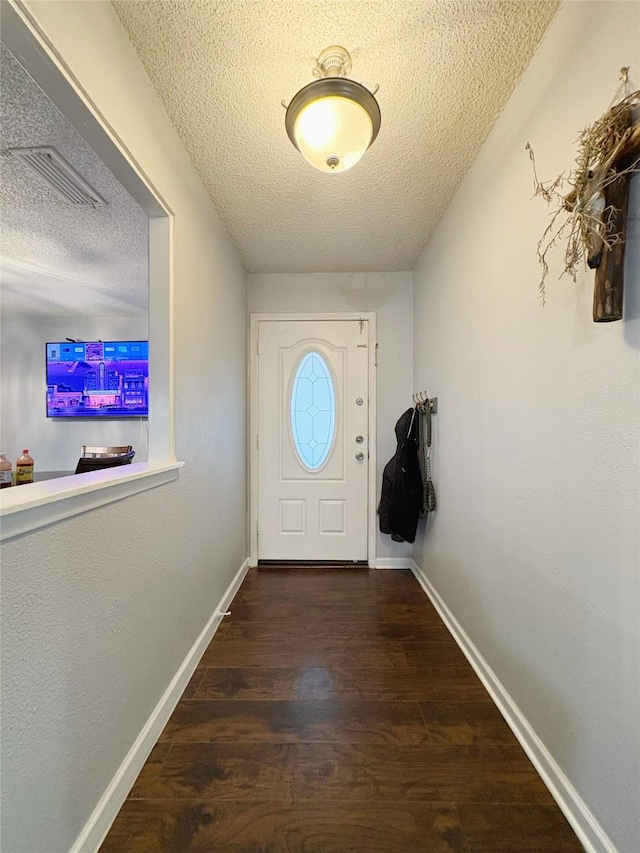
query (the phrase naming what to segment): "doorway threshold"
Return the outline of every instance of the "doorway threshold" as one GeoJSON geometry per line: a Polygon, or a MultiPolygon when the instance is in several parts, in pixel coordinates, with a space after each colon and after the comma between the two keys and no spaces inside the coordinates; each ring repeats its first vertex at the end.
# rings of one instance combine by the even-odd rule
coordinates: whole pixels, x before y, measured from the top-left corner
{"type": "Polygon", "coordinates": [[[257,568],[273,568],[282,569],[306,568],[351,569],[369,569],[369,565],[367,561],[311,560],[259,560],[257,568]]]}

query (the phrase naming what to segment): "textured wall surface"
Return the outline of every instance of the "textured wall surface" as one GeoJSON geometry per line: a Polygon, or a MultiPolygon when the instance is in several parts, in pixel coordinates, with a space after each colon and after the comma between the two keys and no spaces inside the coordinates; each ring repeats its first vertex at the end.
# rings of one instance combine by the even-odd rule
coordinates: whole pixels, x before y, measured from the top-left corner
{"type": "Polygon", "coordinates": [[[137,418],[88,420],[46,418],[46,370],[45,345],[47,341],[63,341],[70,336],[86,341],[99,340],[148,340],[147,318],[80,318],[76,316],[64,319],[59,317],[47,318],[19,315],[8,318],[3,316],[0,325],[0,357],[2,381],[0,385],[0,445],[14,465],[22,449],[28,446],[35,461],[36,470],[74,470],[83,445],[132,445],[136,451],[135,462],[147,460],[148,440],[147,420],[137,418]]]}
{"type": "Polygon", "coordinates": [[[115,1],[114,5],[196,167],[239,248],[248,271],[257,273],[410,270],[532,55],[558,4],[548,0],[366,0],[273,0],[197,2],[190,0],[115,1]],[[383,118],[379,136],[356,168],[339,175],[325,175],[310,167],[288,140],[281,101],[290,102],[297,91],[313,81],[312,71],[320,51],[337,42],[352,52],[352,78],[370,89],[379,84],[378,100],[383,118]]]}
{"type": "Polygon", "coordinates": [[[562,269],[561,251],[553,256],[546,308],[536,298],[540,274],[535,247],[549,219],[545,203],[532,197],[532,171],[525,147],[528,140],[535,149],[539,176],[549,180],[573,165],[577,133],[605,112],[616,89],[620,66],[631,65],[633,88],[639,88],[638,50],[640,35],[638,3],[565,3],[444,217],[415,272],[415,336],[416,382],[439,396],[435,450],[438,509],[416,550],[416,558],[620,852],[638,851],[638,766],[640,722],[638,708],[638,655],[640,307],[640,178],[635,178],[626,269],[626,309],[623,323],[592,323],[593,273],[582,273],[577,284],[558,276],[562,269]]]}
{"type": "Polygon", "coordinates": [[[59,111],[4,45],[0,51],[0,144],[3,150],[10,147],[53,146],[82,177],[97,190],[108,204],[95,207],[76,207],[61,198],[37,175],[11,156],[0,158],[0,179],[2,206],[2,265],[0,279],[3,318],[14,314],[42,316],[131,316],[146,317],[148,304],[148,222],[145,214],[72,125],[59,111]]]}
{"type": "Polygon", "coordinates": [[[3,798],[2,849],[8,853],[67,853],[246,556],[245,417],[246,381],[246,279],[241,263],[109,3],[37,2],[27,4],[62,57],[174,211],[176,456],[185,462],[178,481],[9,541],[2,549],[3,702],[2,773],[3,798]]]}
{"type": "MultiPolygon", "coordinates": [[[[412,273],[336,273],[332,274],[248,275],[249,311],[253,313],[284,312],[377,312],[377,335],[379,346],[377,376],[377,494],[379,497],[383,467],[396,450],[394,427],[397,419],[412,403],[412,301],[412,273]]],[[[411,556],[412,545],[392,542],[390,537],[378,532],[377,558],[411,556]]]]}

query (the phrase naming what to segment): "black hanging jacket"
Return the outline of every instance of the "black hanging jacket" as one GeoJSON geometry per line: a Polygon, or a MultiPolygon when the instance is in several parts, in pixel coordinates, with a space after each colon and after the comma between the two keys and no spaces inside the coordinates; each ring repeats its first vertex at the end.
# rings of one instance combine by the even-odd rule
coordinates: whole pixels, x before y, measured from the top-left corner
{"type": "Polygon", "coordinates": [[[380,529],[382,533],[390,534],[395,541],[414,542],[423,499],[423,487],[418,456],[418,415],[415,410],[410,408],[399,419],[395,428],[397,443],[396,453],[384,468],[381,496],[379,507],[380,529]]]}

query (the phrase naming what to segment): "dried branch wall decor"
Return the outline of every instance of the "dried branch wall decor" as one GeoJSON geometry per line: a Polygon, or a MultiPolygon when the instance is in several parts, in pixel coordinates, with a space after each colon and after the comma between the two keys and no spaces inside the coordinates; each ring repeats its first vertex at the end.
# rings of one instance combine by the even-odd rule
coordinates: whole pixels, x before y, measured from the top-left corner
{"type": "MultiPolygon", "coordinates": [[[[542,271],[539,287],[540,296],[544,305],[546,294],[546,282],[549,272],[548,255],[557,244],[565,242],[564,269],[561,275],[568,274],[576,281],[578,273],[583,264],[597,270],[594,303],[594,321],[604,321],[622,318],[622,284],[629,182],[632,175],[640,170],[640,90],[625,95],[616,101],[596,122],[583,130],[577,139],[578,151],[573,169],[560,175],[553,181],[543,182],[538,179],[533,149],[528,142],[526,148],[533,164],[535,196],[541,196],[552,209],[549,223],[537,245],[537,253],[542,271]]],[[[621,69],[621,87],[627,88],[628,69],[621,69]]]]}

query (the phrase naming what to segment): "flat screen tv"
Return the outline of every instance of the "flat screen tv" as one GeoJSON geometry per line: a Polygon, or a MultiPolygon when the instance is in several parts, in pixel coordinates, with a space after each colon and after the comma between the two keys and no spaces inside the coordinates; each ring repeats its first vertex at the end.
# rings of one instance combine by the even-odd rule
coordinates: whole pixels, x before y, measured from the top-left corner
{"type": "Polygon", "coordinates": [[[53,418],[139,418],[148,416],[148,341],[99,341],[82,343],[62,342],[46,343],[47,416],[53,418]]]}

